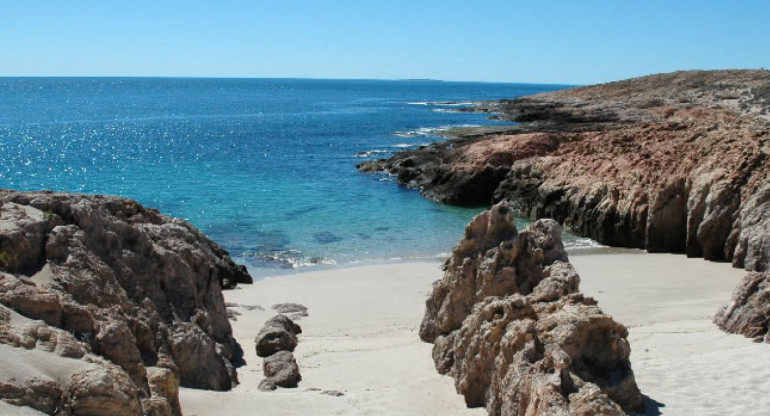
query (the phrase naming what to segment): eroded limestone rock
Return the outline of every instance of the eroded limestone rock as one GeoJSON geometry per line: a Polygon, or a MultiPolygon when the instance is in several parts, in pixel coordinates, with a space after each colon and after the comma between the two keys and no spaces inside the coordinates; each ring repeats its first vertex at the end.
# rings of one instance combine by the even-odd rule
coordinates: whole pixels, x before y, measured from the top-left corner
{"type": "Polygon", "coordinates": [[[490,415],[541,415],[594,414],[617,415],[644,410],[641,395],[636,385],[629,360],[630,350],[626,328],[601,311],[594,300],[579,293],[579,277],[567,260],[561,241],[561,227],[553,220],[540,220],[518,233],[508,203],[501,203],[473,219],[445,267],[445,277],[436,283],[426,305],[426,313],[420,331],[422,340],[434,343],[433,356],[438,371],[453,376],[458,393],[463,394],[469,406],[485,406],[490,415]]]}
{"type": "Polygon", "coordinates": [[[234,264],[226,252],[185,221],[170,219],[131,200],[116,197],[45,192],[17,192],[0,189],[0,343],[9,364],[21,366],[17,376],[0,380],[0,398],[51,414],[53,406],[65,414],[136,415],[179,416],[178,385],[227,391],[238,382],[235,368],[242,360],[242,351],[232,335],[221,289],[252,281],[245,268],[234,264]],[[57,376],[51,379],[42,368],[55,369],[57,376]],[[21,377],[26,374],[37,374],[36,378],[21,377]],[[24,398],[13,392],[27,392],[24,398]]]}

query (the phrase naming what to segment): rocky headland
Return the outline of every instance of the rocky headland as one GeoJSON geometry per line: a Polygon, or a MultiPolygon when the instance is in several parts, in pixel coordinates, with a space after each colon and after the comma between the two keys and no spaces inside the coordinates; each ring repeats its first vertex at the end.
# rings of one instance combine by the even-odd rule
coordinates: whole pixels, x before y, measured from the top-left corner
{"type": "Polygon", "coordinates": [[[505,128],[461,130],[456,138],[418,149],[401,152],[392,158],[362,163],[358,169],[367,172],[385,172],[396,176],[400,185],[421,190],[422,195],[440,202],[461,205],[486,205],[509,199],[519,214],[531,218],[553,218],[579,234],[608,245],[646,249],[651,252],[677,252],[708,259],[733,261],[734,266],[759,271],[767,270],[770,259],[770,221],[765,213],[770,211],[770,71],[760,70],[676,72],[489,103],[484,106],[487,111],[500,113],[497,117],[521,123],[505,128]]]}
{"type": "Polygon", "coordinates": [[[602,312],[595,301],[579,292],[580,278],[568,261],[561,239],[561,226],[553,220],[540,220],[518,233],[508,202],[503,202],[473,219],[446,264],[444,277],[436,283],[426,305],[426,313],[420,329],[420,336],[424,341],[433,343],[433,358],[439,372],[454,377],[457,391],[464,395],[467,405],[472,407],[485,406],[491,416],[585,414],[622,415],[626,412],[644,412],[644,405],[629,361],[630,349],[627,329],[602,312]]]}
{"type": "Polygon", "coordinates": [[[252,281],[244,266],[234,264],[227,252],[188,223],[166,217],[131,200],[116,197],[45,192],[20,192],[0,190],[0,363],[0,405],[26,406],[49,415],[181,415],[178,394],[179,386],[227,391],[238,383],[236,368],[241,362],[243,352],[232,333],[221,289],[252,281]]]}

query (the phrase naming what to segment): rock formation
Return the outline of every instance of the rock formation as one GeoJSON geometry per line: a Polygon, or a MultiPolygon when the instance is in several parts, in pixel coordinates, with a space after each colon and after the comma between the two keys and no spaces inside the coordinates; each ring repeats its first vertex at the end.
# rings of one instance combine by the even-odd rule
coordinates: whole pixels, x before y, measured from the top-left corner
{"type": "Polygon", "coordinates": [[[298,383],[301,379],[299,368],[292,353],[288,351],[280,351],[264,359],[263,369],[267,382],[282,387],[290,388],[297,387],[298,383]]]}
{"type": "Polygon", "coordinates": [[[295,323],[285,315],[281,314],[268,320],[258,334],[255,340],[256,347],[256,352],[259,357],[267,357],[274,354],[279,351],[294,351],[297,344],[297,335],[302,332],[301,327],[295,323]]]}
{"type": "Polygon", "coordinates": [[[184,221],[169,218],[125,198],[45,192],[22,193],[0,189],[0,347],[4,370],[0,376],[0,398],[11,404],[29,406],[44,413],[62,415],[181,415],[178,399],[178,385],[226,391],[238,382],[235,370],[243,353],[231,333],[221,288],[252,281],[244,267],[233,264],[227,252],[184,221]]]}
{"type": "Polygon", "coordinates": [[[578,233],[608,245],[643,248],[653,252],[680,252],[695,257],[732,261],[735,266],[758,271],[767,270],[770,259],[770,165],[770,71],[695,71],[664,74],[489,103],[490,110],[503,113],[498,117],[522,123],[504,129],[464,131],[458,138],[398,154],[389,159],[362,163],[358,168],[370,172],[386,172],[396,176],[401,185],[422,190],[424,196],[445,203],[463,205],[487,205],[503,200],[513,201],[515,210],[527,218],[553,218],[578,233]]]}
{"type": "Polygon", "coordinates": [[[734,291],[731,303],[723,308],[716,314],[714,321],[721,329],[727,332],[741,334],[759,341],[770,343],[770,272],[761,273],[753,272],[746,276],[738,287],[734,291]]]}
{"type": "Polygon", "coordinates": [[[580,278],[568,262],[561,240],[561,227],[554,220],[541,220],[519,233],[515,226],[509,204],[500,203],[472,220],[447,263],[443,279],[435,283],[432,293],[426,303],[426,313],[419,331],[423,341],[434,343],[433,358],[439,372],[454,377],[457,391],[463,395],[469,406],[485,406],[491,416],[591,414],[617,415],[644,410],[641,395],[635,383],[629,360],[630,349],[625,328],[600,310],[593,299],[584,297],[578,290],[580,278]]]}
{"type": "MultiPolygon", "coordinates": [[[[263,364],[263,372],[265,377],[257,388],[262,391],[268,391],[275,390],[278,386],[290,388],[296,387],[301,378],[298,365],[292,353],[297,345],[297,335],[302,332],[301,327],[293,322],[290,318],[282,313],[269,319],[260,331],[255,339],[257,356],[265,357],[263,364]]],[[[293,304],[287,304],[291,306],[283,309],[290,312],[297,310],[296,306],[300,306],[306,311],[304,306],[293,304]]],[[[282,309],[279,304],[274,309],[282,309]]]]}

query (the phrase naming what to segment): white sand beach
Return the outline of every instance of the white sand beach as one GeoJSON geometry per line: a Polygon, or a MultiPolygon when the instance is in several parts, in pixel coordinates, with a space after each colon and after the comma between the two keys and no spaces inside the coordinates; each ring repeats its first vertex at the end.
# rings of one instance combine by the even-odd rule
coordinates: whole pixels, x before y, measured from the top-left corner
{"type": "MultiPolygon", "coordinates": [[[[267,279],[225,294],[227,301],[243,305],[257,305],[265,309],[238,307],[237,321],[232,322],[235,336],[244,348],[247,365],[238,369],[241,384],[230,393],[183,389],[179,395],[185,415],[457,415],[485,415],[485,409],[466,409],[462,396],[455,394],[452,378],[436,374],[431,357],[431,345],[420,342],[417,332],[431,284],[442,276],[438,262],[420,262],[342,268],[267,279]],[[276,313],[269,306],[284,302],[296,302],[308,307],[309,316],[297,321],[304,329],[295,353],[303,378],[298,388],[263,393],[256,388],[262,379],[262,359],[256,356],[253,340],[265,321],[276,313]]],[[[755,343],[741,336],[722,333],[710,321],[719,306],[726,303],[744,272],[723,264],[669,254],[649,254],[638,250],[604,249],[596,251],[570,254],[570,260],[582,277],[581,289],[586,295],[595,297],[604,310],[629,328],[632,351],[631,360],[639,387],[648,398],[648,415],[767,415],[770,407],[770,345],[755,343]]]]}

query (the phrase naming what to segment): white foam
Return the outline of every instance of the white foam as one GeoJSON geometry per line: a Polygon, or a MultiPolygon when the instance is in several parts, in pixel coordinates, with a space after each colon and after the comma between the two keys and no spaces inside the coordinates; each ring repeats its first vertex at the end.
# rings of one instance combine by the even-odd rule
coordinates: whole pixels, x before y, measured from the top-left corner
{"type": "Polygon", "coordinates": [[[470,102],[441,102],[434,104],[437,105],[441,106],[458,107],[469,107],[478,105],[478,103],[470,102]]]}
{"type": "Polygon", "coordinates": [[[405,137],[405,138],[421,136],[439,136],[443,133],[450,130],[460,128],[469,128],[480,127],[480,125],[474,124],[460,124],[456,125],[447,125],[435,127],[420,127],[420,128],[403,132],[396,132],[392,134],[399,137],[405,137]]]}
{"type": "Polygon", "coordinates": [[[393,147],[398,148],[408,148],[422,146],[422,145],[426,145],[428,144],[418,143],[400,143],[393,145],[393,147]]]}
{"type": "Polygon", "coordinates": [[[374,149],[374,150],[360,152],[354,155],[352,155],[352,157],[359,158],[365,158],[377,155],[384,154],[389,154],[393,152],[389,150],[378,149],[374,149]]]}
{"type": "Polygon", "coordinates": [[[476,106],[480,104],[476,102],[464,102],[442,101],[429,102],[423,101],[417,101],[415,102],[407,102],[408,105],[434,106],[460,107],[465,107],[476,106]]]}
{"type": "Polygon", "coordinates": [[[583,249],[592,248],[607,247],[590,238],[580,237],[576,238],[564,238],[564,244],[565,248],[570,249],[583,249]]]}

